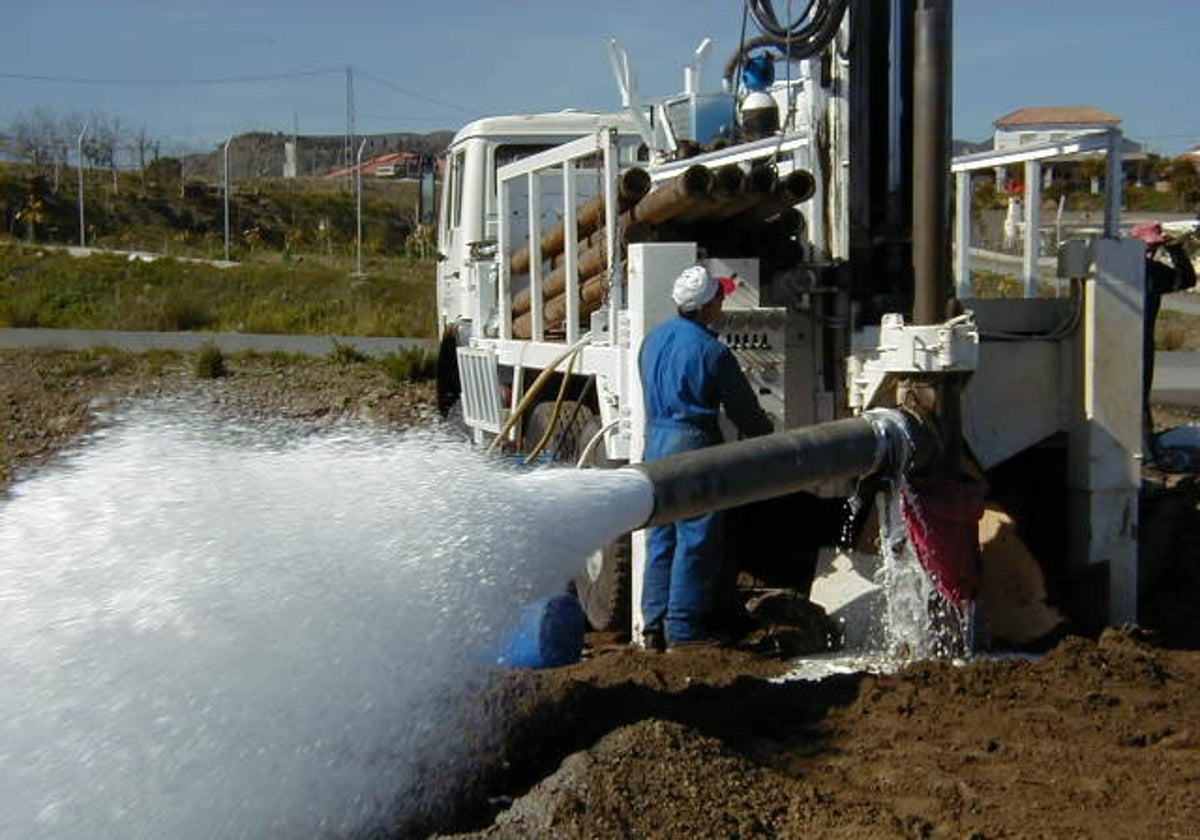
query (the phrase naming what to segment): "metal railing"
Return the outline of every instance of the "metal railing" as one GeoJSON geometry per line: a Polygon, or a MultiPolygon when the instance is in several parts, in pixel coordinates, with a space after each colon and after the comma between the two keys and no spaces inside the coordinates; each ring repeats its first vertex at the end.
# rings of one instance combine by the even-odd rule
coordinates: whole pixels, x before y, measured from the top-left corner
{"type": "MultiPolygon", "coordinates": [[[[544,341],[546,328],[543,307],[544,268],[540,244],[542,211],[543,181],[549,176],[562,182],[562,224],[566,231],[575,231],[579,200],[577,178],[581,160],[601,155],[602,188],[605,199],[604,241],[607,257],[606,269],[610,284],[608,304],[615,337],[616,313],[623,305],[622,269],[618,235],[617,180],[621,150],[631,151],[638,139],[620,135],[616,128],[603,128],[595,133],[501,167],[497,172],[499,230],[498,234],[499,338],[513,339],[512,279],[508,256],[512,251],[512,236],[507,223],[513,211],[512,191],[517,181],[524,181],[527,190],[529,228],[528,245],[530,252],[529,282],[531,337],[532,341],[544,341]]],[[[578,273],[579,243],[572,233],[564,237],[563,266],[566,280],[565,299],[565,344],[575,343],[581,335],[579,312],[580,293],[578,273]]]]}
{"type": "Polygon", "coordinates": [[[1118,128],[1076,134],[1061,140],[959,156],[952,161],[951,170],[956,179],[956,208],[954,270],[957,294],[961,298],[974,297],[973,266],[982,262],[1002,266],[1006,264],[1018,269],[1024,297],[1038,297],[1043,293],[1045,268],[1054,266],[1054,257],[1042,254],[1047,250],[1057,252],[1058,240],[1048,248],[1043,241],[1042,179],[1044,164],[1100,153],[1106,156],[1105,199],[1101,235],[1114,238],[1119,232],[1123,182],[1121,163],[1122,134],[1118,128]],[[973,174],[1020,165],[1024,186],[1022,216],[1016,228],[1018,233],[1016,251],[1020,257],[1019,265],[1013,265],[1012,255],[1001,249],[994,251],[976,246],[972,241],[973,174]]]}

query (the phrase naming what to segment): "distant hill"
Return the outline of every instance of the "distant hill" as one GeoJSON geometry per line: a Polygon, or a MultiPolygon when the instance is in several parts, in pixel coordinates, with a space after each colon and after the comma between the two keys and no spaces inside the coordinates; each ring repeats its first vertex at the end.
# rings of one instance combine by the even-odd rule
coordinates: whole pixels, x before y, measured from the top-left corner
{"type": "Polygon", "coordinates": [[[956,157],[966,154],[992,150],[993,146],[993,142],[990,138],[982,141],[971,141],[955,139],[951,141],[951,156],[956,157]]]}

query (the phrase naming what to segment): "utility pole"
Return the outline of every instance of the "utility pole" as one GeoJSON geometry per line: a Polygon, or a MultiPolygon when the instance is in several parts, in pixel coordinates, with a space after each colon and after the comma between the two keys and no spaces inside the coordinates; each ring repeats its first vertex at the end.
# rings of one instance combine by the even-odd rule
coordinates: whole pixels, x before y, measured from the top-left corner
{"type": "Polygon", "coordinates": [[[356,157],[355,177],[356,191],[356,207],[357,229],[356,237],[357,243],[357,276],[363,276],[362,257],[362,155],[368,140],[364,138],[359,145],[356,157]]]}
{"type": "Polygon", "coordinates": [[[230,228],[229,207],[230,185],[229,156],[229,150],[233,137],[231,136],[224,145],[223,156],[223,181],[224,203],[224,260],[230,261],[230,228]]]}
{"type": "Polygon", "coordinates": [[[85,121],[77,138],[77,160],[78,194],[79,238],[81,248],[86,246],[85,210],[84,199],[83,151],[83,139],[87,132],[88,126],[85,121]]]}

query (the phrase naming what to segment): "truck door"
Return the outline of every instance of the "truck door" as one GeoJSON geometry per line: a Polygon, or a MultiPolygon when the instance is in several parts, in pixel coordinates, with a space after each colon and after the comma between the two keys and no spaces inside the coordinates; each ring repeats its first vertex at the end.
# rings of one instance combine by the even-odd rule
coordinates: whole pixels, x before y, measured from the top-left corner
{"type": "Polygon", "coordinates": [[[438,227],[438,249],[440,256],[437,269],[438,314],[439,328],[463,315],[461,295],[465,269],[462,250],[463,186],[466,151],[463,147],[451,151],[447,162],[438,227]]]}

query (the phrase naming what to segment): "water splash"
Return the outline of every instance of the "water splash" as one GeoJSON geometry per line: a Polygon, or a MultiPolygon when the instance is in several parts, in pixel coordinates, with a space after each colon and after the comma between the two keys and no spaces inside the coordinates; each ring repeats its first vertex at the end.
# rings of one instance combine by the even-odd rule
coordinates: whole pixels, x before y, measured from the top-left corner
{"type": "Polygon", "coordinates": [[[955,659],[967,655],[972,645],[972,608],[969,601],[960,608],[945,598],[918,558],[901,512],[902,493],[907,489],[903,478],[891,490],[879,497],[881,567],[876,580],[886,592],[888,640],[888,653],[902,661],[921,659],[955,659]]]}
{"type": "Polygon", "coordinates": [[[876,580],[885,592],[887,637],[885,641],[888,654],[899,660],[923,659],[932,656],[934,646],[930,634],[929,604],[932,593],[932,587],[912,549],[900,510],[900,494],[897,489],[879,496],[880,530],[880,553],[882,561],[876,580]]]}
{"type": "Polygon", "coordinates": [[[589,549],[636,525],[648,512],[648,487],[631,471],[540,471],[529,475],[497,468],[455,440],[427,431],[397,437],[354,428],[298,438],[286,427],[230,427],[171,406],[138,408],[57,468],[23,481],[0,507],[0,636],[0,837],[150,838],[338,836],[372,824],[415,779],[430,743],[452,750],[456,692],[487,666],[486,652],[525,601],[561,588],[589,549]]]}
{"type": "Polygon", "coordinates": [[[832,654],[812,656],[796,662],[784,679],[818,680],[836,674],[860,672],[889,673],[916,659],[956,660],[971,650],[972,606],[960,610],[942,598],[917,557],[900,508],[903,476],[891,476],[888,480],[875,483],[848,499],[841,533],[842,547],[849,549],[834,556],[827,576],[814,583],[813,598],[824,605],[842,628],[844,649],[832,654]],[[855,542],[869,506],[873,504],[878,522],[875,557],[866,557],[849,547],[855,542]]]}

